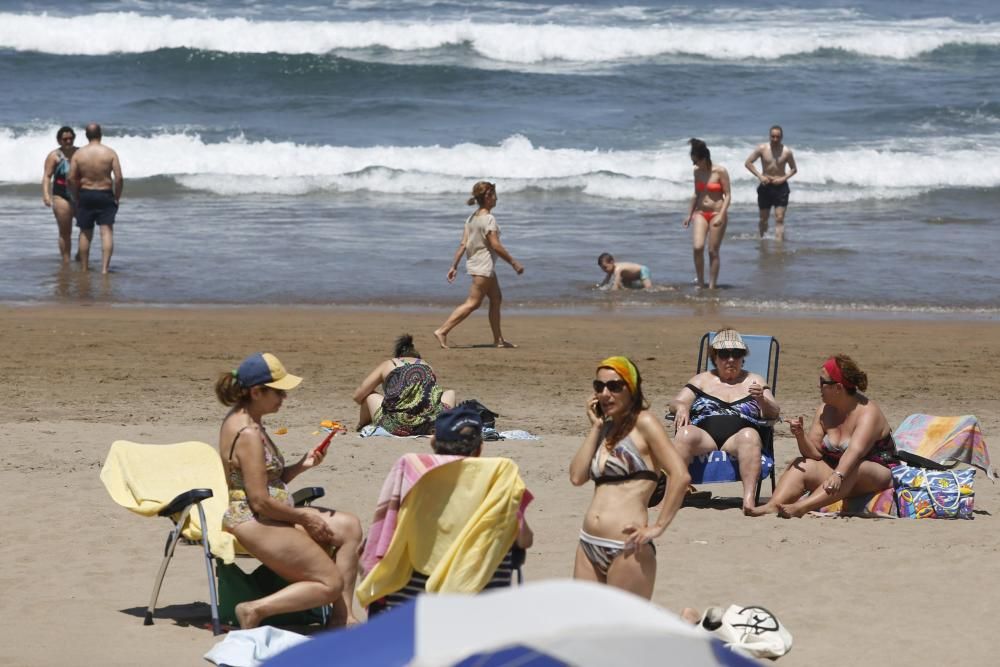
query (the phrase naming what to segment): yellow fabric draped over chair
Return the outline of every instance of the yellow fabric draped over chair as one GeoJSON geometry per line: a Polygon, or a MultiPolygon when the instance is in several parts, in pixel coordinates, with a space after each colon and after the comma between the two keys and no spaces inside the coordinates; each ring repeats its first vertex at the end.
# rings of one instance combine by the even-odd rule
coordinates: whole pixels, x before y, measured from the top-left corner
{"type": "MultiPolygon", "coordinates": [[[[178,495],[195,488],[210,488],[214,495],[202,502],[208,526],[208,537],[212,554],[229,564],[235,560],[235,538],[222,530],[222,517],[228,505],[228,491],[221,459],[215,448],[205,443],[196,441],[164,445],[141,444],[120,440],[113,443],[99,477],[111,497],[118,504],[142,516],[155,516],[178,495]]],[[[190,512],[182,529],[182,537],[194,541],[201,540],[202,530],[197,512],[190,512]]]]}
{"type": "Polygon", "coordinates": [[[430,592],[478,592],[487,584],[501,561],[512,546],[519,530],[518,514],[525,492],[525,486],[513,461],[503,458],[467,458],[442,465],[426,473],[408,495],[400,508],[392,541],[385,555],[358,586],[357,597],[363,606],[404,587],[416,570],[428,575],[426,590],[430,592]]]}

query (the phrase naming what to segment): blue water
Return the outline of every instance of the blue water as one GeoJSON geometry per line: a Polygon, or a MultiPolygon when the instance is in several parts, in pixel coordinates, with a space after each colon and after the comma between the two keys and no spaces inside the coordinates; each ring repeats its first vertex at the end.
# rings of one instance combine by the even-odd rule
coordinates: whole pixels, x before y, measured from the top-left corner
{"type": "Polygon", "coordinates": [[[443,276],[460,237],[468,189],[480,177],[497,181],[501,200],[495,212],[507,246],[528,268],[522,277],[500,268],[507,303],[546,306],[620,304],[627,307],[724,305],[783,311],[999,316],[1000,277],[993,266],[1000,200],[1000,7],[991,2],[630,3],[457,2],[360,0],[322,7],[312,2],[134,2],[5,2],[0,8],[0,173],[2,301],[98,301],[132,303],[271,303],[450,304],[464,296],[465,284],[448,286],[443,276]],[[41,205],[38,180],[57,127],[101,121],[108,144],[119,151],[126,177],[112,275],[104,281],[59,268],[52,214],[41,205]],[[722,252],[722,289],[711,294],[694,290],[689,234],[680,224],[692,189],[686,140],[702,137],[733,179],[734,202],[722,252]],[[780,123],[797,159],[785,244],[756,239],[755,181],[741,164],[772,123],[780,123]],[[620,296],[596,291],[598,254],[604,250],[651,267],[657,290],[620,296]]]}

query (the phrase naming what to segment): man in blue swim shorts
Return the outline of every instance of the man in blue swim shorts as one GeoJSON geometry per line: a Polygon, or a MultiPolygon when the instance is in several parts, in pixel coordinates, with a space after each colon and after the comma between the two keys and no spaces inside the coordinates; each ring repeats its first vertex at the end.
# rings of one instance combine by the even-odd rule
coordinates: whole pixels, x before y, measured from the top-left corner
{"type": "Polygon", "coordinates": [[[86,127],[86,136],[89,143],[75,152],[71,159],[68,180],[76,195],[77,206],[76,213],[77,225],[80,229],[79,253],[82,271],[89,271],[89,252],[95,225],[100,227],[102,244],[102,274],[108,274],[113,250],[113,227],[123,189],[124,182],[118,155],[114,150],[102,144],[102,131],[100,125],[93,123],[86,127]]]}
{"type": "Polygon", "coordinates": [[[602,253],[598,259],[598,264],[606,274],[605,279],[596,286],[600,289],[618,290],[623,288],[636,289],[648,289],[652,287],[651,272],[645,265],[629,262],[616,262],[612,255],[608,253],[602,253]]]}

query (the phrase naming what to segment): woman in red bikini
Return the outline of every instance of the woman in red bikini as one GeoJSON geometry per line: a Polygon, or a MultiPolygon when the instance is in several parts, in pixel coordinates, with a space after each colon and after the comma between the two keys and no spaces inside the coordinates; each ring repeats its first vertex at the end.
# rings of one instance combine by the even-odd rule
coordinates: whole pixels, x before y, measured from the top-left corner
{"type": "Polygon", "coordinates": [[[716,288],[721,264],[720,249],[727,223],[727,214],[731,201],[730,178],[727,170],[721,166],[712,164],[710,152],[705,142],[699,139],[693,138],[688,142],[691,146],[690,156],[694,166],[694,177],[695,193],[691,201],[689,212],[684,222],[684,228],[693,225],[693,254],[698,287],[705,287],[704,274],[704,251],[707,239],[710,264],[709,271],[710,276],[708,286],[711,290],[716,288]]]}

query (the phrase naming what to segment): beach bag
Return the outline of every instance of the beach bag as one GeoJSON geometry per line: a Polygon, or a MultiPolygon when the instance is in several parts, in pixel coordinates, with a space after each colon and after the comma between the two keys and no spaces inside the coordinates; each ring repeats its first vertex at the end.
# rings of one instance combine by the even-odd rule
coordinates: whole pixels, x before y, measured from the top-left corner
{"type": "Polygon", "coordinates": [[[501,415],[492,411],[476,399],[471,399],[460,402],[459,405],[468,405],[477,411],[483,424],[484,429],[495,429],[496,421],[496,417],[501,415]]]}
{"type": "Polygon", "coordinates": [[[758,606],[745,606],[734,604],[725,609],[718,607],[711,607],[706,610],[700,622],[700,626],[722,640],[728,648],[754,658],[763,658],[776,659],[788,653],[792,647],[793,639],[791,634],[780,622],[774,614],[765,608],[758,606]]]}
{"type": "Polygon", "coordinates": [[[899,518],[916,518],[973,519],[974,491],[975,468],[956,470],[937,471],[919,467],[900,465],[892,470],[893,484],[895,488],[899,518]]]}

